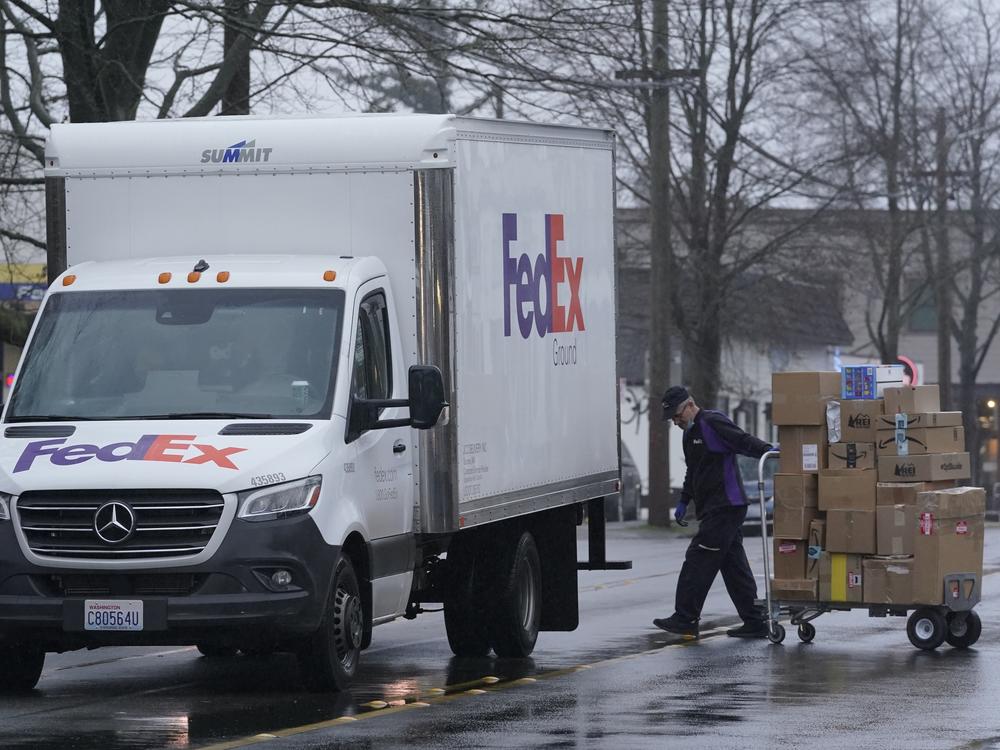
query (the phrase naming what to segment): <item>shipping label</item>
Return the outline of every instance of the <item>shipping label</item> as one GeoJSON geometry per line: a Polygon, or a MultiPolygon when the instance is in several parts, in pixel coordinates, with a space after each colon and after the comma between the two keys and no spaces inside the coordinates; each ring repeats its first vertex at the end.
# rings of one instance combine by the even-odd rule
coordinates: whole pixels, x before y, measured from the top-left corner
{"type": "Polygon", "coordinates": [[[959,520],[956,524],[955,530],[957,535],[966,535],[969,533],[969,529],[967,521],[963,520],[959,520]]]}
{"type": "Polygon", "coordinates": [[[803,444],[802,449],[802,467],[803,471],[819,471],[819,453],[817,444],[803,444]]]}
{"type": "Polygon", "coordinates": [[[919,530],[921,535],[929,536],[933,534],[934,522],[934,518],[933,513],[925,512],[920,514],[919,521],[919,530]]]}
{"type": "Polygon", "coordinates": [[[847,580],[848,588],[860,588],[862,585],[862,576],[861,572],[850,570],[852,571],[848,571],[847,580]]]}

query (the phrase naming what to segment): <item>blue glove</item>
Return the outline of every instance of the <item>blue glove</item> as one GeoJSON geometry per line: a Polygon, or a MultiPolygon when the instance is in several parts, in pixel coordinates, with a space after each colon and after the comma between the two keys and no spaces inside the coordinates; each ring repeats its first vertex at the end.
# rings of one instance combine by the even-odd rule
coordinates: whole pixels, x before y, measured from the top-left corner
{"type": "Polygon", "coordinates": [[[684,519],[686,515],[688,503],[685,501],[681,501],[676,504],[674,511],[674,518],[677,523],[682,526],[687,526],[687,522],[684,519]]]}

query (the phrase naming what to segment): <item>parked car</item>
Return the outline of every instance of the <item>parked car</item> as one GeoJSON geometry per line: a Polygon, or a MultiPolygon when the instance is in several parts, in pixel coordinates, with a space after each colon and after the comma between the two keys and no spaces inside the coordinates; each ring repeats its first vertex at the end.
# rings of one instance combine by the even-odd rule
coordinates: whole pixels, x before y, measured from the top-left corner
{"type": "MultiPolygon", "coordinates": [[[[747,456],[738,456],[738,465],[745,492],[750,502],[743,530],[745,535],[760,535],[761,525],[758,483],[758,460],[747,456]]],[[[777,468],[777,461],[770,460],[765,463],[764,472],[764,483],[766,518],[770,534],[772,526],[774,485],[773,478],[777,468]]]]}
{"type": "Polygon", "coordinates": [[[621,468],[622,486],[620,494],[607,497],[605,501],[606,521],[629,521],[638,519],[641,496],[641,479],[638,469],[625,444],[621,442],[621,468]]]}

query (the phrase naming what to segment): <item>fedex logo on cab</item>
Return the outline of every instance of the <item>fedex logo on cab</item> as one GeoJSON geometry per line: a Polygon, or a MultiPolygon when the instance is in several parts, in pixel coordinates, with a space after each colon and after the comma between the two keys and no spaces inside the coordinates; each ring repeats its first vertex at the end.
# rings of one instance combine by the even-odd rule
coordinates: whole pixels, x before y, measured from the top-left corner
{"type": "MultiPolygon", "coordinates": [[[[559,246],[565,239],[565,222],[563,214],[544,214],[544,249],[533,258],[527,251],[516,255],[513,246],[518,240],[518,213],[503,213],[502,218],[503,286],[504,308],[504,336],[511,337],[515,316],[520,337],[528,340],[534,331],[540,339],[549,334],[566,334],[586,331],[581,300],[581,288],[585,258],[561,254],[559,246]]],[[[577,364],[577,338],[561,340],[553,337],[553,363],[556,366],[577,364]]]]}
{"type": "Polygon", "coordinates": [[[34,441],[26,445],[13,470],[13,474],[29,470],[37,458],[48,457],[51,465],[64,466],[80,464],[94,459],[104,462],[116,462],[126,460],[169,462],[191,464],[205,464],[212,463],[221,468],[237,470],[237,466],[229,457],[247,449],[239,447],[220,448],[206,444],[194,443],[195,435],[145,435],[135,442],[117,442],[102,446],[91,444],[65,445],[66,439],[54,439],[34,441]]]}

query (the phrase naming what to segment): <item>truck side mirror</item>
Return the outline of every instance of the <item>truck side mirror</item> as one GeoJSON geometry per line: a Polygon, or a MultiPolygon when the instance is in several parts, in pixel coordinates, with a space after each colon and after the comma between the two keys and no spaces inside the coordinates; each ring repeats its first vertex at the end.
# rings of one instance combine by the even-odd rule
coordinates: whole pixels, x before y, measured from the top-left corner
{"type": "Polygon", "coordinates": [[[411,426],[417,429],[428,429],[434,427],[437,423],[441,413],[448,403],[445,399],[443,378],[440,370],[436,366],[428,365],[414,365],[409,368],[409,405],[411,426]]]}

